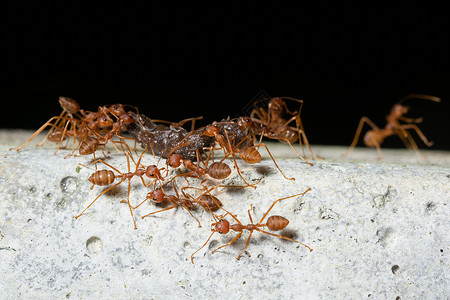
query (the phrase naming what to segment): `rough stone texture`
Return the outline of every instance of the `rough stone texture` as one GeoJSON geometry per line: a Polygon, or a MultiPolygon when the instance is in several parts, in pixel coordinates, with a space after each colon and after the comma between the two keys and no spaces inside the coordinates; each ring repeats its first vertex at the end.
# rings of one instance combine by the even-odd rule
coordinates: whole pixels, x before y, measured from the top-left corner
{"type": "MultiPolygon", "coordinates": [[[[314,166],[310,167],[293,157],[287,145],[269,145],[279,165],[288,177],[296,177],[295,182],[284,179],[268,158],[253,167],[238,161],[246,178],[253,182],[263,177],[256,190],[219,188],[212,192],[245,224],[249,223],[247,211],[252,203],[254,220],[258,220],[275,199],[303,192],[309,186],[312,190],[303,196],[284,200],[273,208],[272,213],[284,216],[291,221],[282,234],[313,247],[313,252],[298,244],[255,232],[246,251],[238,262],[235,258],[245,245],[247,233],[232,245],[212,254],[212,250],[231,240],[235,233],[224,235],[215,234],[209,244],[195,255],[195,264],[191,264],[189,256],[206,241],[210,234],[211,215],[200,209],[191,212],[201,220],[202,228],[184,209],[172,210],[144,219],[139,217],[158,208],[148,202],[135,211],[138,229],[134,231],[128,206],[119,202],[126,197],[127,187],[126,183],[104,195],[79,219],[73,219],[105,188],[91,186],[87,179],[94,170],[94,165],[84,168],[77,164],[91,162],[91,157],[72,157],[64,159],[67,149],[54,154],[54,146],[49,144],[43,148],[28,147],[18,153],[7,149],[21,144],[30,133],[2,131],[0,137],[0,287],[4,299],[29,298],[94,298],[161,299],[169,297],[224,299],[315,298],[391,299],[434,298],[448,298],[450,238],[449,234],[450,156],[448,152],[422,151],[429,160],[425,162],[406,150],[384,151],[385,160],[379,163],[374,149],[358,149],[348,158],[342,159],[338,156],[346,150],[341,147],[313,147],[316,153],[328,159],[313,162],[314,166]]],[[[138,178],[133,178],[131,198],[136,205],[148,193],[138,178]]],[[[127,168],[125,156],[112,152],[108,162],[125,172],[127,168]]],[[[224,184],[243,184],[234,169],[224,184]]],[[[146,154],[143,164],[156,163],[155,159],[146,154]]],[[[99,169],[107,168],[99,164],[99,169]]]]}

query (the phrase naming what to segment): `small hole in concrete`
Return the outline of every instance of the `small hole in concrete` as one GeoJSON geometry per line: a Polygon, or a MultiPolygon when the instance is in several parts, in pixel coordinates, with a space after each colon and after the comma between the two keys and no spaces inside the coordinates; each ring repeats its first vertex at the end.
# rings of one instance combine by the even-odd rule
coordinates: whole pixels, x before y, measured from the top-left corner
{"type": "Polygon", "coordinates": [[[89,253],[92,254],[97,254],[101,252],[103,248],[103,243],[100,238],[99,238],[95,236],[91,236],[86,242],[86,247],[89,253]]]}
{"type": "Polygon", "coordinates": [[[218,246],[219,242],[216,240],[212,240],[209,245],[208,248],[210,250],[212,250],[218,246]]]}
{"type": "Polygon", "coordinates": [[[391,269],[393,274],[396,274],[398,272],[399,268],[399,266],[397,265],[393,265],[391,269]]]}

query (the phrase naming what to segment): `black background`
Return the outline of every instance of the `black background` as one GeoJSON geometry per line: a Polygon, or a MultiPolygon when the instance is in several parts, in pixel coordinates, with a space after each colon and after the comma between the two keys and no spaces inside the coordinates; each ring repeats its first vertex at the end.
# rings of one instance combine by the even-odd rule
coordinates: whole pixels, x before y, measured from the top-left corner
{"type": "MultiPolygon", "coordinates": [[[[427,137],[435,142],[433,149],[449,149],[450,54],[448,4],[421,4],[364,6],[338,3],[291,6],[279,3],[263,7],[260,2],[204,4],[164,2],[141,5],[108,3],[105,7],[62,2],[40,2],[25,4],[10,4],[6,16],[6,25],[2,26],[3,62],[0,95],[3,107],[0,127],[36,129],[52,116],[60,114],[59,95],[75,98],[85,110],[96,110],[99,105],[120,103],[138,106],[141,112],[152,118],[174,121],[196,116],[204,116],[205,120],[200,125],[227,117],[245,114],[245,107],[261,93],[271,96],[289,96],[305,100],[301,117],[311,144],[328,144],[349,145],[361,116],[366,115],[380,126],[384,126],[385,118],[393,104],[410,93],[428,94],[443,98],[441,103],[418,100],[409,101],[411,117],[425,117],[420,126],[427,137]]],[[[403,147],[398,138],[390,138],[384,144],[388,147],[403,147]]],[[[427,148],[416,138],[420,148],[427,148]]]]}

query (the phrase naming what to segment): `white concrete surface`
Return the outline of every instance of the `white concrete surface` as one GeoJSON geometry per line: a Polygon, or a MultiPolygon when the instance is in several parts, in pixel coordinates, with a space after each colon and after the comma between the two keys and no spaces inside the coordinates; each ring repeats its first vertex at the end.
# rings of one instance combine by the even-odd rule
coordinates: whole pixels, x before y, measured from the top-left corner
{"type": "MultiPolygon", "coordinates": [[[[224,235],[215,234],[209,244],[195,255],[195,264],[191,264],[190,255],[202,245],[210,235],[211,215],[200,209],[191,212],[201,220],[202,228],[185,210],[171,210],[143,220],[139,217],[158,208],[148,202],[135,212],[138,229],[134,230],[127,205],[119,202],[126,197],[126,183],[103,196],[79,219],[73,219],[105,188],[91,186],[87,179],[94,170],[92,165],[84,169],[77,164],[90,162],[90,158],[82,157],[63,158],[68,150],[53,154],[54,146],[50,144],[42,148],[28,147],[18,153],[7,149],[21,144],[31,132],[0,131],[0,270],[1,299],[55,298],[90,299],[165,299],[169,298],[234,299],[260,299],[281,298],[294,299],[446,299],[449,294],[450,215],[449,210],[450,186],[450,154],[446,152],[422,151],[428,160],[417,160],[416,155],[405,150],[384,150],[385,160],[379,163],[374,149],[356,149],[353,157],[342,159],[338,156],[347,149],[340,147],[313,147],[316,153],[326,158],[309,166],[277,149],[291,150],[285,145],[268,145],[286,176],[295,177],[295,181],[286,181],[267,159],[255,166],[246,165],[240,161],[245,177],[254,182],[263,177],[257,189],[218,189],[213,192],[244,224],[248,223],[247,211],[252,203],[254,219],[259,219],[275,199],[302,192],[309,186],[312,190],[303,196],[284,200],[276,205],[272,212],[286,217],[291,222],[282,233],[310,246],[313,252],[298,244],[254,232],[247,251],[238,262],[235,258],[245,245],[247,232],[233,245],[211,254],[212,250],[231,240],[235,233],[224,235]]],[[[135,203],[145,198],[147,191],[136,177],[132,182],[131,200],[135,203]]],[[[112,152],[109,162],[124,172],[127,168],[123,155],[112,152]]],[[[242,184],[234,170],[224,184],[242,184]]],[[[145,156],[144,164],[155,162],[151,156],[145,156]]]]}

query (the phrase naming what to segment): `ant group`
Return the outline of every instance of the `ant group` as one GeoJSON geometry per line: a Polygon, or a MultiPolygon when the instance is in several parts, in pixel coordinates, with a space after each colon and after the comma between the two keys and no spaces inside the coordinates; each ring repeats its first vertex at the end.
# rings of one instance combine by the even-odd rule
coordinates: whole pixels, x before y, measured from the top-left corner
{"type": "MultiPolygon", "coordinates": [[[[192,264],[195,254],[207,245],[215,233],[224,234],[234,231],[236,235],[228,242],[212,251],[212,254],[235,243],[245,231],[249,232],[245,246],[238,255],[238,260],[248,247],[253,233],[258,232],[302,245],[312,252],[309,246],[286,236],[276,233],[287,227],[289,220],[282,216],[269,214],[276,204],[287,199],[305,195],[310,188],[301,193],[275,200],[256,224],[252,218],[253,203],[247,211],[250,223],[244,225],[219,197],[216,192],[230,188],[237,189],[256,188],[263,178],[250,180],[238,161],[246,163],[250,168],[263,160],[259,149],[265,149],[276,169],[289,182],[296,179],[285,175],[267,146],[262,140],[266,138],[287,143],[305,164],[312,166],[308,159],[318,159],[311,149],[301,117],[303,100],[287,97],[268,98],[255,101],[250,115],[226,119],[196,128],[196,121],[203,117],[188,118],[177,123],[151,119],[139,112],[137,107],[119,104],[99,106],[96,111],[82,110],[77,101],[68,97],[60,97],[59,102],[62,108],[60,115],[52,117],[37,130],[24,144],[11,150],[20,151],[45,129],[49,128],[45,138],[39,145],[48,140],[57,144],[55,154],[72,140],[72,148],[64,158],[93,155],[93,160],[83,167],[89,168],[93,164],[95,169],[87,180],[92,184],[91,189],[97,186],[106,187],[74,219],[79,219],[103,195],[127,181],[127,199],[119,201],[128,205],[134,228],[137,229],[135,214],[148,221],[156,214],[174,209],[180,208],[194,218],[201,228],[201,223],[196,211],[200,207],[202,213],[212,216],[211,233],[205,243],[190,256],[192,264]],[[126,158],[127,169],[123,170],[106,159],[107,155],[104,151],[108,143],[126,158]],[[136,202],[131,198],[132,180],[136,177],[147,194],[136,202]],[[138,212],[149,202],[164,206],[141,216],[138,212]],[[243,182],[241,185],[229,185],[222,182],[231,176],[243,182]],[[145,154],[159,157],[156,163],[144,164],[145,154]],[[136,146],[138,142],[145,149],[139,155],[136,146]],[[97,150],[102,150],[105,158],[96,158],[97,150]],[[300,145],[302,156],[294,146],[297,141],[300,145]],[[290,110],[288,105],[295,105],[298,109],[290,110]],[[189,129],[183,128],[188,122],[192,122],[189,129]],[[311,156],[306,157],[304,145],[311,156]]],[[[408,99],[415,98],[438,102],[439,98],[427,95],[411,94],[394,105],[386,119],[388,124],[383,128],[379,128],[367,117],[361,118],[354,138],[346,155],[352,151],[357,143],[363,127],[366,123],[372,128],[363,136],[366,146],[375,147],[382,159],[381,144],[388,136],[397,135],[407,147],[419,153],[418,147],[409,130],[413,130],[427,146],[432,146],[417,125],[423,118],[407,118],[408,107],[402,104],[408,99]]],[[[228,182],[237,182],[233,179],[228,182]]]]}

